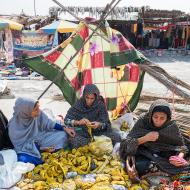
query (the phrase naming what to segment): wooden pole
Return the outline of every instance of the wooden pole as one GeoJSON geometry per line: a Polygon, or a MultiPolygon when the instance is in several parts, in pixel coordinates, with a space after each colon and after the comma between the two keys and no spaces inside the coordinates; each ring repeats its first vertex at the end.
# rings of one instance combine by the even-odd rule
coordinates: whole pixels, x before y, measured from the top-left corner
{"type": "Polygon", "coordinates": [[[140,64],[141,71],[142,70],[146,72],[154,78],[160,82],[167,87],[167,89],[171,90],[173,92],[177,95],[180,96],[188,102],[190,102],[190,94],[187,93],[179,88],[175,83],[170,80],[168,80],[168,78],[163,74],[165,73],[160,73],[159,71],[152,68],[151,67],[150,65],[142,64],[140,64]]]}
{"type": "MultiPolygon", "coordinates": [[[[112,7],[111,7],[115,2],[116,0],[112,0],[110,4],[107,4],[100,18],[99,24],[98,25],[94,30],[88,37],[84,42],[81,47],[85,47],[84,46],[90,39],[94,34],[102,25],[102,23],[106,18],[112,10],[118,3],[121,0],[118,0],[118,2],[112,7]]],[[[80,52],[81,48],[79,48],[79,49],[70,59],[64,67],[60,72],[48,86],[42,93],[38,98],[37,100],[39,100],[48,90],[54,83],[57,80],[63,75],[64,71],[71,62],[77,55],[80,52]]],[[[54,1],[56,0],[52,0],[54,1]]]]}
{"type": "Polygon", "coordinates": [[[36,18],[36,0],[34,0],[34,14],[36,18]]]}

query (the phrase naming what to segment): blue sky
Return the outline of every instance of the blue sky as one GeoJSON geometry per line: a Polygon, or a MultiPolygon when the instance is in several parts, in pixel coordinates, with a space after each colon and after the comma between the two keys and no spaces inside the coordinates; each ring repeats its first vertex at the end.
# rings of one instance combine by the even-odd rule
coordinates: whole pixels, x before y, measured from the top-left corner
{"type": "MultiPolygon", "coordinates": [[[[56,6],[56,5],[52,0],[0,0],[0,14],[17,14],[21,13],[22,9],[23,9],[26,14],[29,15],[34,15],[34,1],[36,2],[36,11],[38,15],[48,15],[48,11],[50,6],[56,6]]],[[[119,5],[120,6],[138,6],[138,7],[147,5],[155,9],[164,9],[171,10],[175,9],[184,11],[188,13],[190,13],[190,3],[188,3],[188,0],[137,0],[122,0],[119,5]]],[[[110,0],[63,0],[59,0],[60,3],[67,6],[105,6],[106,4],[107,3],[112,1],[110,0]]]]}

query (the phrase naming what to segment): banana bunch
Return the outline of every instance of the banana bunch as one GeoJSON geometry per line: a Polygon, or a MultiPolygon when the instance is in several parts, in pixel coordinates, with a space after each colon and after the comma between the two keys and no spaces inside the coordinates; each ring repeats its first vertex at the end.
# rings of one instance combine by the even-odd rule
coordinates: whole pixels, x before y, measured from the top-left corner
{"type": "Polygon", "coordinates": [[[33,180],[29,179],[25,179],[23,180],[18,183],[17,184],[16,186],[22,190],[49,190],[49,187],[46,182],[42,181],[38,181],[34,182],[33,180]]]}
{"type": "Polygon", "coordinates": [[[31,190],[35,188],[34,187],[33,180],[29,179],[25,179],[23,180],[19,182],[18,182],[16,186],[22,190],[26,190],[31,189],[31,190]]]}
{"type": "Polygon", "coordinates": [[[143,189],[140,185],[134,184],[136,185],[132,185],[129,189],[130,190],[143,190],[143,189]]]}
{"type": "Polygon", "coordinates": [[[103,186],[105,190],[113,190],[112,185],[118,185],[126,187],[130,190],[140,190],[140,188],[144,190],[149,189],[149,184],[143,179],[140,184],[131,185],[131,182],[120,161],[111,157],[107,155],[101,156],[97,156],[92,154],[88,146],[84,146],[77,149],[73,149],[72,151],[67,151],[61,150],[55,153],[42,153],[42,157],[44,161],[44,164],[36,166],[32,172],[28,172],[25,176],[25,178],[29,178],[30,182],[33,180],[33,184],[26,189],[35,189],[39,190],[41,189],[60,188],[67,189],[68,186],[72,186],[72,190],[78,189],[87,190],[95,190],[101,189],[101,186],[103,186]],[[84,180],[80,175],[84,175],[90,173],[97,176],[92,181],[84,180]],[[65,177],[68,172],[75,172],[80,174],[73,179],[65,179],[65,177]],[[94,165],[94,167],[91,166],[94,165]]]}
{"type": "Polygon", "coordinates": [[[94,140],[94,138],[92,134],[92,124],[90,123],[87,124],[87,129],[91,139],[91,142],[95,141],[94,140]]]}
{"type": "Polygon", "coordinates": [[[129,130],[129,127],[127,122],[125,121],[123,121],[121,125],[121,131],[125,131],[129,130]]]}
{"type": "Polygon", "coordinates": [[[91,187],[92,188],[86,189],[89,190],[114,190],[114,188],[110,185],[106,183],[96,183],[96,184],[91,187]]]}
{"type": "Polygon", "coordinates": [[[150,189],[150,184],[145,180],[141,180],[140,182],[140,186],[141,186],[143,190],[146,190],[150,189]]]}
{"type": "Polygon", "coordinates": [[[63,183],[63,189],[66,190],[76,190],[76,188],[77,188],[74,180],[70,179],[66,179],[63,183]]]}
{"type": "Polygon", "coordinates": [[[37,190],[49,190],[49,188],[46,182],[42,181],[38,181],[33,184],[34,185],[34,189],[37,190]]]}
{"type": "Polygon", "coordinates": [[[112,180],[111,184],[114,185],[121,185],[127,187],[131,185],[129,179],[128,180],[128,175],[126,175],[126,174],[122,168],[116,168],[116,170],[113,166],[109,173],[111,175],[112,179],[112,180]]]}
{"type": "Polygon", "coordinates": [[[108,182],[108,184],[111,180],[111,175],[107,174],[97,174],[96,179],[97,184],[99,182],[108,182]]]}
{"type": "Polygon", "coordinates": [[[27,178],[35,180],[35,181],[40,180],[46,181],[48,184],[57,183],[63,183],[63,181],[66,175],[69,171],[73,171],[78,173],[79,174],[86,174],[90,173],[92,169],[91,166],[93,162],[95,164],[95,168],[92,170],[96,170],[100,167],[101,167],[105,160],[105,157],[99,158],[93,156],[89,150],[88,146],[86,146],[78,149],[74,149],[71,151],[67,151],[61,150],[57,152],[52,154],[50,153],[42,153],[42,158],[45,163],[41,165],[36,166],[32,172],[28,172],[25,176],[27,178]]]}
{"type": "Polygon", "coordinates": [[[79,189],[85,190],[90,188],[95,184],[95,180],[90,180],[86,179],[84,180],[81,176],[77,176],[76,178],[75,176],[74,182],[75,180],[76,187],[79,189]]]}

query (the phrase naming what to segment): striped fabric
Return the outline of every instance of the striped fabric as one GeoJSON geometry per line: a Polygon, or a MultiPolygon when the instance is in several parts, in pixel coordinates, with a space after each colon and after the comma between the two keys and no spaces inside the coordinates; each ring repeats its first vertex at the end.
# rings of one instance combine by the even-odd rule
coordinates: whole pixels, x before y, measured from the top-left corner
{"type": "MultiPolygon", "coordinates": [[[[61,90],[66,100],[72,105],[82,94],[83,89],[86,84],[96,84],[105,100],[109,113],[115,118],[124,108],[129,107],[132,112],[137,105],[142,87],[144,73],[140,71],[138,64],[146,61],[146,58],[139,52],[123,37],[121,33],[110,28],[107,24],[98,31],[101,35],[110,40],[110,43],[103,38],[96,34],[94,34],[90,40],[83,46],[84,42],[92,32],[84,23],[80,23],[77,28],[70,38],[54,49],[39,56],[31,58],[25,60],[25,63],[34,70],[41,74],[51,81],[55,78],[64,67],[66,67],[63,74],[55,83],[61,90]],[[76,57],[72,60],[70,64],[67,64],[71,57],[75,54],[77,50],[80,50],[76,57]]],[[[91,28],[96,28],[96,24],[91,24],[91,28]]]]}

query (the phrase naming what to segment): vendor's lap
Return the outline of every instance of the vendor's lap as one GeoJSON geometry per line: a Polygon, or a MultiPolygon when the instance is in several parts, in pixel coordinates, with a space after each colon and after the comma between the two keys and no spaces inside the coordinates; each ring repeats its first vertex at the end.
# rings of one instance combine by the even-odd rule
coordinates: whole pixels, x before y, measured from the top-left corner
{"type": "MultiPolygon", "coordinates": [[[[92,135],[93,136],[98,136],[103,135],[107,136],[107,134],[109,134],[111,138],[112,129],[111,131],[111,125],[106,107],[100,94],[99,90],[96,85],[92,84],[90,85],[86,85],[84,89],[82,97],[69,109],[66,116],[64,121],[66,126],[72,127],[75,129],[76,133],[76,137],[80,139],[81,136],[82,142],[86,144],[87,144],[92,135]],[[86,138],[86,141],[83,139],[86,138]],[[80,129],[80,131],[76,130],[80,129]],[[91,133],[90,135],[88,134],[91,133]]],[[[74,138],[70,138],[70,143],[74,145],[76,141],[75,136],[74,138]],[[73,139],[74,143],[71,142],[73,139]]]]}
{"type": "Polygon", "coordinates": [[[52,146],[56,149],[66,148],[68,145],[68,135],[63,131],[51,131],[53,132],[48,132],[43,134],[41,137],[42,137],[39,143],[41,148],[48,147],[52,147],[52,146]]]}

